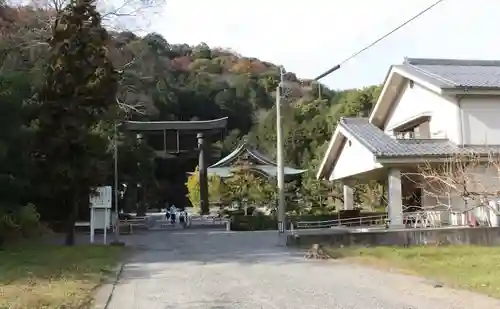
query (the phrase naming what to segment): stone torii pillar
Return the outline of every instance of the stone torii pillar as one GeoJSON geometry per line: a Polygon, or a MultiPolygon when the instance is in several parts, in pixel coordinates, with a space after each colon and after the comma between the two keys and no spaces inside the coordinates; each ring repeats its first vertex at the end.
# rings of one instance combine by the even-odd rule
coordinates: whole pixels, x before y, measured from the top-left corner
{"type": "Polygon", "coordinates": [[[206,151],[205,138],[203,133],[197,133],[198,146],[199,154],[199,174],[200,196],[200,204],[201,214],[209,214],[209,207],[208,184],[207,170],[206,157],[206,151]]]}

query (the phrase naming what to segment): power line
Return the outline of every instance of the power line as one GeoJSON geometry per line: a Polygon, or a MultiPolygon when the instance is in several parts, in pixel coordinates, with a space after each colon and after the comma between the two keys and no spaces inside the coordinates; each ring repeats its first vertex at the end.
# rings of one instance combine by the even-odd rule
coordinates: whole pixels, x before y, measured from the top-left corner
{"type": "Polygon", "coordinates": [[[385,34],[362,49],[354,53],[350,56],[335,66],[318,76],[314,80],[316,81],[326,76],[339,69],[344,64],[375,45],[392,34],[405,26],[418,18],[424,14],[429,11],[442,2],[446,0],[439,0],[434,3],[418,13],[408,20],[398,26],[391,31],[385,34]]]}

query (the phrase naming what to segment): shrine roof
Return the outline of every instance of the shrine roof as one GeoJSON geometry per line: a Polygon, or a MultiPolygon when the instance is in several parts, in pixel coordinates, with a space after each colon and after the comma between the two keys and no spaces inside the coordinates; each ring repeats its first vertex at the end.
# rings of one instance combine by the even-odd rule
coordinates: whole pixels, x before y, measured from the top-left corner
{"type": "MultiPolygon", "coordinates": [[[[277,164],[259,151],[246,143],[243,143],[232,152],[231,153],[214,164],[208,167],[207,172],[210,174],[215,174],[222,178],[231,176],[232,172],[233,164],[242,159],[248,160],[252,162],[251,169],[259,171],[269,176],[277,176],[277,164]]],[[[298,175],[306,172],[306,170],[300,169],[296,169],[292,167],[284,167],[284,175],[298,175]]]]}
{"type": "MultiPolygon", "coordinates": [[[[277,167],[268,165],[252,165],[250,169],[264,174],[270,177],[277,177],[277,167]]],[[[208,174],[216,175],[222,178],[230,177],[233,173],[232,171],[233,167],[221,167],[217,168],[208,168],[207,171],[208,174]]],[[[284,172],[285,176],[299,175],[307,171],[305,170],[292,168],[290,167],[284,167],[284,172]]]]}
{"type": "Polygon", "coordinates": [[[255,160],[257,164],[268,165],[272,165],[276,166],[276,163],[269,159],[264,155],[260,152],[246,143],[243,143],[228,155],[209,167],[210,168],[227,167],[234,163],[239,159],[245,157],[251,158],[255,160]]]}

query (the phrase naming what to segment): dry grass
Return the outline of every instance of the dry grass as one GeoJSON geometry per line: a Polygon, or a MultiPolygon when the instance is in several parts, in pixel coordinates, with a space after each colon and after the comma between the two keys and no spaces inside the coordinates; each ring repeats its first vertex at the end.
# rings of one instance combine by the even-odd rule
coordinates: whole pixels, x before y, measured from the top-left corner
{"type": "Polygon", "coordinates": [[[347,258],[353,261],[388,270],[402,271],[408,274],[419,275],[429,278],[438,280],[449,286],[480,292],[500,299],[500,248],[496,247],[466,246],[416,246],[408,248],[383,247],[361,248],[325,249],[328,253],[340,258],[347,258]]]}
{"type": "Polygon", "coordinates": [[[31,309],[42,308],[47,309],[64,308],[68,309],[79,308],[87,308],[90,304],[94,288],[104,279],[111,274],[122,254],[124,248],[107,246],[82,246],[66,247],[51,245],[30,244],[6,249],[0,252],[0,309],[31,309]]]}

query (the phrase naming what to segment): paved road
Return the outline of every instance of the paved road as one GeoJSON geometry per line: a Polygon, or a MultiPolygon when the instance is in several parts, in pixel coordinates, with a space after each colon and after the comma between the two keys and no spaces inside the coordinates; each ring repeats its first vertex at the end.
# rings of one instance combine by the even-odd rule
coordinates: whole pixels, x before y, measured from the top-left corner
{"type": "Polygon", "coordinates": [[[303,259],[302,254],[278,245],[277,232],[252,232],[230,233],[222,231],[164,231],[134,236],[133,241],[138,248],[136,253],[125,267],[108,309],[277,309],[434,309],[477,309],[500,308],[500,301],[467,292],[434,287],[432,283],[424,279],[383,272],[338,261],[308,261],[303,259]]]}

